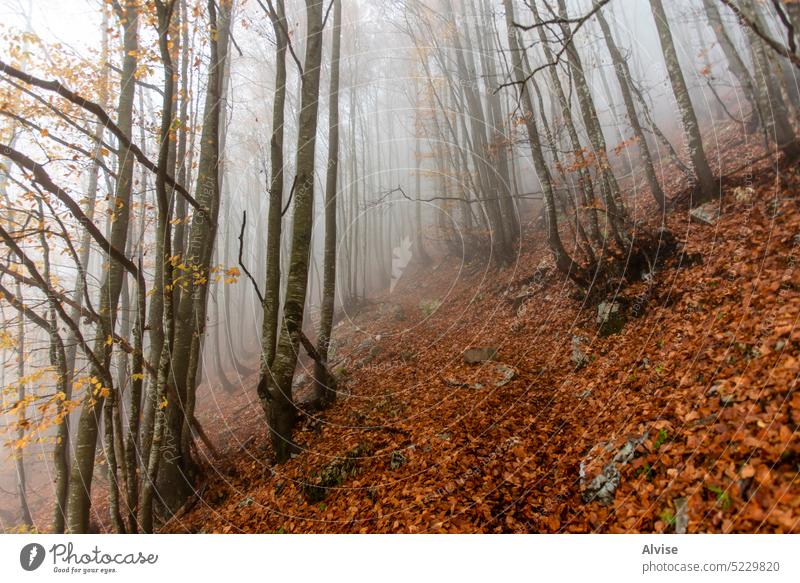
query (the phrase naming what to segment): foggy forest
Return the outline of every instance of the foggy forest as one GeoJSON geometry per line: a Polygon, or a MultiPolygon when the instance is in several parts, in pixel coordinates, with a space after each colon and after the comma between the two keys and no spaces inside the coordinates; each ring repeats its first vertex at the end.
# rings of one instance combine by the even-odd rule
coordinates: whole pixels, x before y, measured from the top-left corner
{"type": "Polygon", "coordinates": [[[800,533],[800,266],[800,1],[773,0],[0,0],[0,409],[0,531],[8,533],[800,533]]]}

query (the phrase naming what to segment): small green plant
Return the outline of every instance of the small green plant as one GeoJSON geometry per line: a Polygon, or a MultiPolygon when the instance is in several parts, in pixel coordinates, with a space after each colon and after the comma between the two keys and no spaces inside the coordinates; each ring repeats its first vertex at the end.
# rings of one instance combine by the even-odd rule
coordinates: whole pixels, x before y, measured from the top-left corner
{"type": "Polygon", "coordinates": [[[667,508],[667,509],[662,510],[659,516],[660,520],[669,526],[674,526],[676,522],[676,518],[672,510],[667,508]]]}
{"type": "Polygon", "coordinates": [[[715,495],[717,504],[724,510],[728,510],[732,503],[732,501],[727,491],[719,486],[711,485],[707,485],[706,488],[715,495]]]}
{"type": "Polygon", "coordinates": [[[636,472],[637,477],[643,477],[647,480],[651,480],[655,475],[655,471],[649,463],[645,463],[645,464],[637,469],[636,472]]]}
{"type": "Polygon", "coordinates": [[[656,365],[654,371],[659,375],[660,375],[664,372],[665,368],[663,363],[660,363],[656,365]]]}
{"type": "Polygon", "coordinates": [[[338,457],[321,469],[316,472],[305,482],[300,486],[307,501],[314,504],[322,502],[330,492],[338,487],[347,479],[357,474],[359,461],[371,453],[371,445],[362,443],[348,452],[342,457],[338,457]]]}
{"type": "Polygon", "coordinates": [[[431,316],[435,312],[436,312],[441,305],[441,301],[437,299],[431,300],[420,300],[419,307],[422,313],[426,318],[431,316]]]}
{"type": "Polygon", "coordinates": [[[668,433],[665,428],[660,429],[655,442],[654,443],[654,451],[658,451],[662,445],[666,443],[669,438],[668,433]]]}

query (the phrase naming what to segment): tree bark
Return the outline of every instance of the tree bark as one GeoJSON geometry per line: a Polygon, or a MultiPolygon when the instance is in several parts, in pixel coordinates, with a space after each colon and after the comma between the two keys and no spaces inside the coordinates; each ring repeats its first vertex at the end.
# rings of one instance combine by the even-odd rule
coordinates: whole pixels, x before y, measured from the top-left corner
{"type": "Polygon", "coordinates": [[[297,155],[296,182],[291,252],[283,313],[278,342],[267,385],[268,418],[274,455],[278,463],[285,462],[296,449],[292,436],[296,413],[292,397],[292,382],[297,360],[299,337],[302,327],[307,290],[311,232],[313,216],[314,170],[322,44],[322,20],[323,0],[306,0],[306,20],[307,26],[305,59],[303,67],[297,155]]]}
{"type": "Polygon", "coordinates": [[[332,0],[334,4],[329,109],[329,152],[326,173],[324,257],[323,274],[323,287],[319,331],[317,339],[317,351],[322,361],[315,362],[314,400],[323,408],[330,406],[336,399],[335,379],[329,373],[327,369],[336,292],[337,226],[337,186],[339,159],[339,96],[342,11],[341,0],[332,0]]]}
{"type": "Polygon", "coordinates": [[[269,415],[267,387],[270,371],[275,355],[280,304],[281,268],[281,240],[284,179],[284,123],[287,75],[286,66],[286,55],[289,40],[286,35],[287,27],[284,0],[276,0],[274,11],[270,10],[270,15],[276,40],[276,67],[272,125],[272,133],[270,143],[270,172],[267,182],[269,198],[267,228],[266,271],[265,294],[262,306],[263,312],[261,347],[260,380],[257,392],[265,414],[269,415]]]}
{"type": "Polygon", "coordinates": [[[601,10],[597,10],[596,15],[610,54],[630,125],[638,144],[649,188],[656,202],[662,210],[665,208],[666,198],[656,175],[651,153],[638,116],[630,89],[630,73],[625,60],[616,44],[608,24],[601,10]]]}
{"type": "Polygon", "coordinates": [[[166,403],[157,415],[153,446],[160,440],[161,452],[160,461],[155,462],[151,451],[150,463],[157,471],[157,488],[160,500],[168,512],[176,511],[192,491],[192,481],[187,471],[190,463],[187,452],[183,450],[183,435],[188,393],[194,389],[190,384],[195,375],[200,339],[205,331],[205,314],[210,273],[210,264],[216,236],[220,202],[220,118],[227,32],[230,26],[230,4],[223,3],[218,16],[215,0],[208,0],[210,54],[195,198],[202,210],[193,214],[186,254],[183,262],[188,281],[181,291],[179,303],[175,308],[174,347],[169,359],[170,373],[158,404],[166,403]],[[161,420],[162,430],[158,431],[158,415],[164,415],[161,420]]]}
{"type": "MultiPolygon", "coordinates": [[[[74,459],[69,487],[68,506],[68,529],[70,533],[87,533],[89,526],[90,494],[93,475],[100,415],[104,399],[101,393],[97,395],[89,394],[84,402],[78,423],[74,459]]],[[[123,69],[118,107],[118,127],[130,143],[132,132],[132,120],[138,47],[138,9],[135,0],[125,0],[118,16],[123,24],[123,69]]],[[[106,341],[113,335],[118,300],[123,278],[123,265],[107,257],[107,270],[101,290],[99,313],[101,318],[95,352],[104,370],[94,370],[94,374],[108,383],[109,395],[114,389],[108,371],[112,348],[106,341]]],[[[134,155],[129,146],[120,146],[119,158],[114,200],[116,217],[111,228],[110,244],[119,249],[124,249],[127,238],[133,177],[134,155]]]]}
{"type": "Polygon", "coordinates": [[[513,0],[504,0],[509,47],[512,55],[514,77],[519,85],[520,97],[536,173],[544,194],[544,201],[547,220],[547,233],[549,246],[554,255],[557,267],[561,272],[574,278],[578,276],[576,264],[563,247],[559,234],[551,179],[549,170],[545,162],[531,98],[525,79],[526,75],[522,63],[522,53],[514,22],[513,0]]]}
{"type": "Polygon", "coordinates": [[[705,203],[713,198],[718,189],[716,181],[708,163],[704,149],[696,115],[674,45],[669,23],[661,0],[650,0],[650,4],[657,30],[668,74],[681,118],[691,161],[693,166],[696,191],[692,198],[692,205],[696,206],[705,203]]]}

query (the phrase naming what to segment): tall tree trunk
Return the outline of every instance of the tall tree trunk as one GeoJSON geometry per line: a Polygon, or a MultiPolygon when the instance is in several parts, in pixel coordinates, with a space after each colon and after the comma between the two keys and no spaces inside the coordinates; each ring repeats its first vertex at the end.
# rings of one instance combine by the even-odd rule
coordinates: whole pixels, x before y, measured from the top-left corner
{"type": "MultiPolygon", "coordinates": [[[[27,490],[24,457],[22,447],[14,452],[17,494],[20,510],[20,516],[23,526],[32,527],[32,519],[27,498],[27,490]]],[[[25,362],[26,358],[25,349],[25,319],[23,313],[20,313],[17,328],[17,374],[18,378],[17,395],[18,402],[24,403],[26,396],[26,385],[25,380],[26,372],[25,362]]],[[[20,442],[24,439],[27,408],[21,407],[18,418],[17,437],[20,442]]],[[[16,282],[16,295],[22,302],[23,298],[20,284],[16,282]]]]}
{"type": "Polygon", "coordinates": [[[577,266],[564,248],[559,235],[552,183],[549,170],[545,162],[530,93],[526,81],[526,74],[523,68],[522,53],[514,22],[513,0],[504,0],[509,47],[512,55],[514,78],[519,85],[520,98],[530,143],[531,151],[537,176],[542,187],[547,220],[547,233],[549,246],[554,255],[557,267],[562,273],[567,274],[575,278],[577,274],[577,266]]]}
{"type": "Polygon", "coordinates": [[[490,43],[487,37],[494,27],[494,19],[489,8],[487,0],[482,0],[479,13],[472,4],[475,36],[478,44],[485,91],[487,96],[491,137],[489,156],[495,168],[498,190],[496,194],[500,196],[500,206],[504,222],[507,226],[511,243],[515,246],[520,235],[520,227],[517,210],[512,197],[512,183],[509,172],[508,157],[508,139],[502,127],[503,121],[500,98],[494,87],[497,73],[494,59],[489,50],[490,43]],[[483,27],[478,25],[483,22],[483,27]]]}
{"type": "MultiPolygon", "coordinates": [[[[769,136],[784,153],[788,161],[793,161],[800,157],[800,147],[789,119],[788,112],[773,68],[770,62],[765,44],[753,31],[751,27],[746,26],[745,28],[751,51],[755,71],[756,87],[764,116],[765,128],[769,136]]],[[[742,0],[743,11],[757,24],[761,30],[769,30],[757,5],[750,0],[742,0]]]]}
{"type": "MultiPolygon", "coordinates": [[[[464,34],[465,46],[462,45],[460,32],[452,35],[453,51],[460,82],[460,87],[465,97],[469,116],[471,135],[473,142],[473,157],[481,187],[480,196],[491,226],[492,250],[495,260],[502,264],[513,260],[513,248],[508,225],[504,225],[500,203],[498,199],[497,176],[494,170],[488,162],[489,149],[486,134],[486,118],[481,99],[474,82],[477,77],[474,65],[470,36],[464,34]]],[[[445,0],[448,17],[455,22],[456,16],[451,0],[445,0]]]]}
{"type": "Polygon", "coordinates": [[[681,118],[696,182],[696,193],[692,199],[692,205],[696,206],[712,199],[717,191],[717,185],[707,160],[703,146],[700,130],[696,115],[674,45],[669,23],[661,0],[650,0],[650,4],[657,30],[669,77],[681,118]]]}
{"type": "Polygon", "coordinates": [[[606,42],[611,57],[628,118],[640,151],[646,177],[651,193],[659,206],[664,210],[666,202],[666,198],[656,175],[652,157],[634,103],[629,84],[631,80],[626,61],[619,50],[613,37],[609,26],[601,10],[597,10],[596,15],[606,42]]]}
{"type": "Polygon", "coordinates": [[[195,198],[202,210],[194,211],[184,263],[190,281],[181,292],[179,302],[175,309],[174,347],[169,358],[171,370],[163,395],[165,406],[158,411],[152,449],[156,449],[157,439],[161,448],[160,461],[154,462],[152,450],[149,464],[157,469],[157,488],[160,500],[170,513],[181,506],[192,490],[191,478],[187,474],[189,461],[182,445],[188,393],[194,389],[190,385],[195,375],[199,343],[205,328],[205,313],[210,275],[210,264],[216,236],[220,202],[219,162],[220,158],[220,117],[227,32],[230,26],[230,3],[222,3],[218,19],[215,0],[208,0],[210,56],[195,198]],[[159,416],[163,430],[158,432],[159,416]]]}
{"type": "MultiPolygon", "coordinates": [[[[555,67],[548,67],[551,86],[555,92],[561,113],[576,160],[584,206],[588,208],[589,232],[597,244],[602,244],[603,238],[599,229],[599,224],[596,207],[596,197],[591,175],[583,162],[584,150],[572,114],[572,108],[559,79],[558,72],[555,67]]],[[[530,7],[534,17],[545,58],[547,62],[555,62],[555,56],[551,48],[537,8],[535,3],[531,3],[530,7]]],[[[530,70],[526,51],[522,53],[524,70],[530,70]]]]}
{"type": "MultiPolygon", "coordinates": [[[[95,396],[91,394],[85,399],[79,419],[75,449],[75,458],[70,478],[68,502],[68,530],[72,533],[86,533],[89,527],[90,494],[93,475],[100,415],[104,403],[103,390],[95,396]]],[[[133,0],[125,0],[118,16],[123,25],[123,68],[118,107],[118,126],[130,139],[132,135],[132,123],[138,51],[138,3],[133,0]]],[[[118,299],[123,279],[123,266],[108,256],[106,273],[102,287],[99,308],[100,321],[95,351],[104,370],[94,370],[94,374],[104,382],[109,393],[114,390],[108,370],[113,346],[107,342],[114,332],[118,299]]],[[[127,238],[133,177],[134,157],[128,148],[120,147],[114,202],[115,219],[111,227],[110,244],[119,249],[124,249],[127,238]]]]}
{"type": "Polygon", "coordinates": [[[628,237],[626,230],[626,213],[617,181],[609,162],[605,138],[599,120],[594,101],[570,27],[567,23],[568,16],[565,0],[558,0],[559,14],[562,33],[567,44],[566,51],[575,86],[582,117],[589,137],[598,167],[598,172],[601,178],[601,188],[606,209],[607,219],[615,238],[619,244],[624,247],[628,237]]]}
{"type": "Polygon", "coordinates": [[[322,299],[319,330],[317,341],[317,351],[321,359],[315,362],[314,398],[322,408],[331,405],[336,399],[335,379],[328,372],[326,364],[328,360],[336,292],[337,224],[337,185],[339,161],[339,97],[342,9],[340,0],[332,0],[334,14],[331,62],[329,108],[329,150],[326,174],[325,213],[325,231],[322,299]]]}
{"type": "Polygon", "coordinates": [[[296,182],[291,253],[282,322],[276,351],[267,388],[268,418],[274,455],[278,463],[286,462],[296,447],[292,440],[292,434],[296,413],[292,397],[292,382],[297,360],[299,336],[302,332],[303,319],[307,290],[311,230],[313,217],[314,169],[322,44],[322,20],[323,0],[306,0],[306,49],[303,67],[297,155],[296,182]]]}
{"type": "Polygon", "coordinates": [[[726,29],[715,0],[703,0],[706,16],[713,31],[726,60],[727,69],[738,82],[745,99],[751,105],[751,121],[748,125],[750,131],[755,130],[763,116],[757,99],[754,81],[736,47],[726,29]]]}
{"type": "Polygon", "coordinates": [[[269,415],[267,390],[268,378],[275,355],[280,302],[281,271],[281,239],[284,178],[284,124],[287,74],[286,67],[286,57],[288,44],[287,31],[287,22],[283,0],[276,0],[274,12],[269,12],[276,40],[276,67],[271,139],[270,144],[270,173],[267,179],[269,201],[267,227],[266,272],[261,342],[260,380],[257,391],[265,413],[269,415]]]}
{"type": "Polygon", "coordinates": [[[154,346],[152,360],[157,356],[158,368],[156,374],[156,382],[151,385],[153,393],[147,397],[152,406],[156,408],[152,437],[147,438],[150,444],[143,458],[144,464],[142,473],[141,500],[138,523],[142,531],[146,533],[153,531],[153,494],[161,458],[164,427],[164,414],[161,405],[170,382],[168,375],[169,360],[172,356],[174,335],[173,276],[171,211],[170,198],[166,183],[166,176],[174,167],[170,160],[172,147],[173,101],[176,85],[170,34],[175,0],[164,3],[159,1],[156,6],[158,21],[159,49],[164,69],[164,84],[156,182],[156,197],[158,210],[157,237],[156,280],[152,289],[157,290],[160,305],[155,309],[151,304],[151,325],[160,327],[159,338],[160,349],[156,355],[154,346]]]}

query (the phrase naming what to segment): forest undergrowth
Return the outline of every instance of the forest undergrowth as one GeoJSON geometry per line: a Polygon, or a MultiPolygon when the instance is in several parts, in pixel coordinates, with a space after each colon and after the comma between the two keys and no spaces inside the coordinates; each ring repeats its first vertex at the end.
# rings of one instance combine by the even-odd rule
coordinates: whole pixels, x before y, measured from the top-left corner
{"type": "MultiPolygon", "coordinates": [[[[598,326],[598,307],[556,270],[541,231],[523,240],[517,262],[506,268],[462,264],[450,256],[435,259],[434,271],[411,265],[391,294],[372,298],[355,313],[344,314],[334,330],[334,367],[339,379],[339,399],[330,410],[302,416],[296,439],[304,451],[284,465],[271,464],[268,434],[253,390],[256,378],[242,378],[240,391],[229,394],[202,387],[213,406],[198,416],[217,448],[216,457],[202,447],[204,477],[195,497],[161,529],[166,532],[409,532],[797,532],[800,528],[800,446],[796,439],[800,416],[800,395],[797,391],[800,299],[800,178],[795,167],[776,169],[766,160],[751,174],[726,177],[711,225],[691,218],[687,209],[672,209],[665,222],[679,243],[679,251],[654,272],[605,300],[615,314],[612,330],[598,326]],[[466,365],[463,352],[472,346],[496,349],[494,359],[466,365]]],[[[295,383],[309,385],[313,365],[295,383]]]]}

